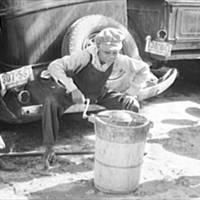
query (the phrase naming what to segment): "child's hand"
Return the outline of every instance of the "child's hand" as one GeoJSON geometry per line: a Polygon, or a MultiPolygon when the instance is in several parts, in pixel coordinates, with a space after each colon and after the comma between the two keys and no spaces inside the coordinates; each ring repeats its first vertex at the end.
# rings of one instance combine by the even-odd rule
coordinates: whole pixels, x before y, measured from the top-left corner
{"type": "Polygon", "coordinates": [[[73,102],[79,104],[81,104],[85,102],[85,98],[81,91],[78,89],[75,90],[71,92],[73,102]]]}
{"type": "Polygon", "coordinates": [[[123,95],[119,100],[122,104],[123,108],[127,110],[131,110],[135,112],[139,112],[140,105],[139,104],[139,103],[135,97],[128,95],[123,95]]]}

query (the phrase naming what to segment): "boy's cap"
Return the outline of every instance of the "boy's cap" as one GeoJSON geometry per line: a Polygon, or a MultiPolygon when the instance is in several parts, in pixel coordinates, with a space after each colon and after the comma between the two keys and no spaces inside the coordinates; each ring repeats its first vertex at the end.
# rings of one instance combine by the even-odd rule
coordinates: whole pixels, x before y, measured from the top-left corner
{"type": "Polygon", "coordinates": [[[95,40],[96,44],[100,46],[102,48],[113,50],[120,50],[122,47],[122,42],[124,39],[125,38],[123,33],[118,29],[114,28],[106,28],[101,31],[101,32],[96,35],[95,40]]]}

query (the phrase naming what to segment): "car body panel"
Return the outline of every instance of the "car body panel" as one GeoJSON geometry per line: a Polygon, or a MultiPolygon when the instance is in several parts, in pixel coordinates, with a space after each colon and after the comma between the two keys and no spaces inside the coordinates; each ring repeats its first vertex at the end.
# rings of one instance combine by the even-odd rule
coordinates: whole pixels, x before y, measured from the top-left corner
{"type": "Polygon", "coordinates": [[[158,31],[163,29],[167,33],[166,37],[163,41],[170,43],[172,46],[172,50],[170,56],[160,56],[152,53],[152,57],[158,60],[165,60],[192,59],[199,59],[200,47],[200,23],[199,25],[200,17],[200,1],[196,0],[154,0],[150,1],[146,0],[135,0],[133,1],[128,1],[128,20],[130,20],[132,24],[130,28],[133,33],[135,30],[140,37],[138,41],[138,45],[140,48],[140,52],[144,51],[146,41],[145,40],[146,36],[150,36],[153,40],[158,41],[162,39],[158,37],[158,31]]]}
{"type": "Polygon", "coordinates": [[[25,0],[2,0],[1,4],[2,6],[0,14],[1,14],[1,36],[0,47],[5,50],[0,52],[0,58],[5,62],[14,65],[23,65],[34,64],[40,62],[44,62],[53,60],[61,56],[61,43],[64,35],[70,25],[83,16],[94,14],[100,14],[111,17],[126,26],[127,24],[127,13],[126,0],[59,0],[47,0],[43,1],[25,0]]]}

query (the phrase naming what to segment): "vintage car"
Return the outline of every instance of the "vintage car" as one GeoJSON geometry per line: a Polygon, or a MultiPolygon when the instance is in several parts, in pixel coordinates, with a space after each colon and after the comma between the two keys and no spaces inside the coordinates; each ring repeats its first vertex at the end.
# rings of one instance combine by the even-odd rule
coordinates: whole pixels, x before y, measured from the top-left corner
{"type": "MultiPolygon", "coordinates": [[[[113,27],[118,28],[124,32],[125,38],[123,45],[122,53],[141,60],[135,40],[127,29],[127,2],[124,0],[88,0],[36,0],[2,0],[0,3],[0,79],[1,86],[0,107],[0,120],[12,123],[24,123],[40,119],[43,106],[43,101],[47,94],[52,92],[56,85],[52,78],[47,75],[46,70],[47,66],[52,60],[73,52],[77,50],[84,49],[91,45],[94,37],[98,32],[107,27],[113,27]]],[[[142,90],[138,97],[140,100],[154,96],[166,90],[175,80],[177,73],[176,69],[171,69],[162,75],[159,84],[147,89],[142,90]]],[[[111,76],[108,81],[117,85],[122,82],[127,75],[117,71],[115,71],[111,76]]],[[[65,112],[67,113],[84,111],[85,105],[74,105],[65,112]]],[[[90,105],[89,110],[103,109],[95,105],[90,105]]]]}
{"type": "MultiPolygon", "coordinates": [[[[162,65],[171,65],[179,67],[180,69],[184,67],[191,70],[191,66],[197,64],[199,69],[200,47],[200,26],[199,22],[200,18],[200,0],[132,0],[128,0],[127,4],[128,10],[128,26],[131,33],[135,39],[141,55],[143,59],[147,60],[153,63],[154,67],[159,67],[162,65]]],[[[193,68],[191,71],[195,69],[193,68]]],[[[194,74],[197,72],[196,70],[194,74]]]]}

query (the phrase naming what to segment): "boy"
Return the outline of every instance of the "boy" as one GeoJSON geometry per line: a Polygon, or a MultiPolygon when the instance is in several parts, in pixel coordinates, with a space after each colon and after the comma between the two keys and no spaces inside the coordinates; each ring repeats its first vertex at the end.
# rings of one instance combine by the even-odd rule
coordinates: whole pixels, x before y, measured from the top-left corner
{"type": "Polygon", "coordinates": [[[135,112],[139,112],[139,104],[135,97],[115,91],[109,90],[106,86],[106,82],[113,71],[113,69],[120,66],[128,69],[132,72],[134,85],[139,88],[146,80],[150,73],[149,66],[145,63],[129,57],[125,55],[120,54],[124,37],[123,33],[119,30],[114,28],[105,28],[95,36],[95,44],[86,50],[74,53],[74,54],[65,56],[52,62],[48,67],[49,72],[58,85],[54,92],[47,97],[44,103],[44,109],[42,119],[43,142],[46,147],[46,151],[44,154],[44,162],[46,167],[48,167],[52,158],[54,155],[53,148],[59,128],[59,118],[70,105],[78,103],[84,103],[85,98],[89,98],[91,103],[96,103],[108,109],[123,109],[130,110],[135,112]]]}

